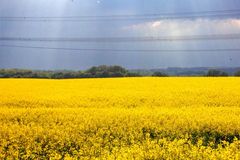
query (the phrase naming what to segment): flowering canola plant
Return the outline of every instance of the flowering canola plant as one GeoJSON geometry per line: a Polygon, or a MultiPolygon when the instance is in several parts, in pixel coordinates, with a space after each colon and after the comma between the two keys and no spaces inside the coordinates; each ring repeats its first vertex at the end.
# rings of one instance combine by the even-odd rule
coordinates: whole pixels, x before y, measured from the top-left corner
{"type": "Polygon", "coordinates": [[[124,159],[208,159],[240,159],[240,78],[235,78],[119,78],[114,79],[47,80],[21,79],[0,79],[0,159],[124,159]]]}

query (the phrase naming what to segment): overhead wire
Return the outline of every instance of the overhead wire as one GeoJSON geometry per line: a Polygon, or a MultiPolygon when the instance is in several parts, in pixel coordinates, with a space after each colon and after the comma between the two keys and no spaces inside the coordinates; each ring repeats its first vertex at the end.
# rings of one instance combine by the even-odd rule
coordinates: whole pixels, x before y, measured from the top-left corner
{"type": "Polygon", "coordinates": [[[64,18],[101,18],[118,17],[137,17],[154,16],[160,16],[167,15],[165,16],[174,15],[182,15],[189,14],[187,15],[198,14],[202,14],[219,13],[239,13],[240,11],[239,9],[234,9],[230,10],[220,10],[208,11],[190,12],[184,12],[166,13],[158,13],[140,14],[131,14],[113,15],[91,15],[85,16],[87,15],[81,16],[0,16],[0,18],[21,18],[40,18],[38,19],[45,18],[64,18]]]}
{"type": "Polygon", "coordinates": [[[106,15],[86,16],[54,16],[15,16],[17,17],[11,16],[13,17],[7,16],[2,16],[0,17],[0,21],[11,21],[40,22],[47,22],[62,21],[77,22],[81,22],[102,21],[111,21],[116,20],[120,21],[124,20],[142,20],[171,19],[184,19],[193,18],[220,17],[240,16],[240,10],[217,10],[215,11],[210,11],[192,12],[188,12],[168,13],[155,13],[147,14],[117,15],[106,15]]]}
{"type": "Polygon", "coordinates": [[[108,49],[90,48],[72,48],[56,47],[34,46],[16,45],[0,45],[0,47],[20,48],[31,49],[38,49],[55,50],[60,50],[77,51],[84,51],[93,52],[91,51],[98,52],[111,52],[109,53],[117,52],[124,53],[135,52],[152,53],[158,53],[163,52],[161,53],[174,52],[186,52],[190,53],[195,52],[232,52],[239,52],[240,50],[240,48],[231,48],[213,49],[173,49],[169,50],[165,49],[108,49]]]}
{"type": "Polygon", "coordinates": [[[64,37],[55,37],[57,38],[49,37],[0,37],[0,41],[11,41],[30,42],[99,42],[101,43],[106,42],[110,43],[123,42],[152,42],[157,41],[155,42],[162,41],[183,41],[202,40],[225,40],[236,39],[240,39],[240,33],[234,33],[230,34],[219,34],[199,35],[192,35],[172,36],[155,36],[135,37],[80,37],[76,38],[64,37]]]}

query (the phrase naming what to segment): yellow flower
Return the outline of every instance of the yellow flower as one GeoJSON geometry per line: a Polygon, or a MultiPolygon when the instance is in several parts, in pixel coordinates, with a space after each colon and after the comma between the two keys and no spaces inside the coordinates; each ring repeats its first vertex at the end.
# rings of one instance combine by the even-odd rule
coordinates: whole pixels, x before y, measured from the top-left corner
{"type": "Polygon", "coordinates": [[[92,79],[70,80],[44,80],[22,79],[0,79],[0,159],[100,159],[183,159],[240,159],[240,145],[240,78],[123,78],[117,79],[92,79]]]}

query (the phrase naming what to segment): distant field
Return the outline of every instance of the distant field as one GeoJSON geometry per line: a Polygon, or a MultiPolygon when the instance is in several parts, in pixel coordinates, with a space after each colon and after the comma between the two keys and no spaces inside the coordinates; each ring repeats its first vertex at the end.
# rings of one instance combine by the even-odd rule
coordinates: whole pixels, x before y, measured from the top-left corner
{"type": "Polygon", "coordinates": [[[20,79],[0,79],[0,159],[116,159],[227,159],[240,159],[240,78],[125,78],[117,79],[92,79],[70,80],[42,80],[20,79]]]}

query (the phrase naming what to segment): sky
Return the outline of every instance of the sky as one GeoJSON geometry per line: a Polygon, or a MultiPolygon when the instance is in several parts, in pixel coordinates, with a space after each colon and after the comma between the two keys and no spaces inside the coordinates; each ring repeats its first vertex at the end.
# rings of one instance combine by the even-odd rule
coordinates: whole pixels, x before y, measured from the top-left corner
{"type": "MultiPolygon", "coordinates": [[[[56,70],[62,69],[71,70],[81,70],[98,65],[120,65],[130,69],[145,69],[175,67],[240,67],[240,52],[234,52],[174,52],[120,52],[56,50],[52,49],[26,48],[3,47],[1,45],[30,46],[57,48],[75,48],[129,50],[189,50],[222,49],[235,49],[240,48],[240,39],[231,39],[229,40],[182,41],[146,42],[120,42],[116,43],[102,42],[89,43],[71,42],[28,42],[6,41],[0,41],[0,63],[0,68],[14,68],[33,69],[56,70]]],[[[119,20],[103,21],[88,21],[82,22],[60,21],[43,21],[39,22],[29,21],[0,21],[0,37],[28,37],[32,38],[37,37],[67,38],[96,37],[141,37],[148,36],[152,37],[171,36],[181,36],[223,34],[240,34],[240,16],[217,17],[204,17],[177,19],[152,19],[117,21],[119,20]]],[[[225,10],[240,10],[240,0],[36,0],[0,0],[0,17],[57,17],[82,16],[132,15],[153,14],[169,13],[198,12],[225,10]]]]}

